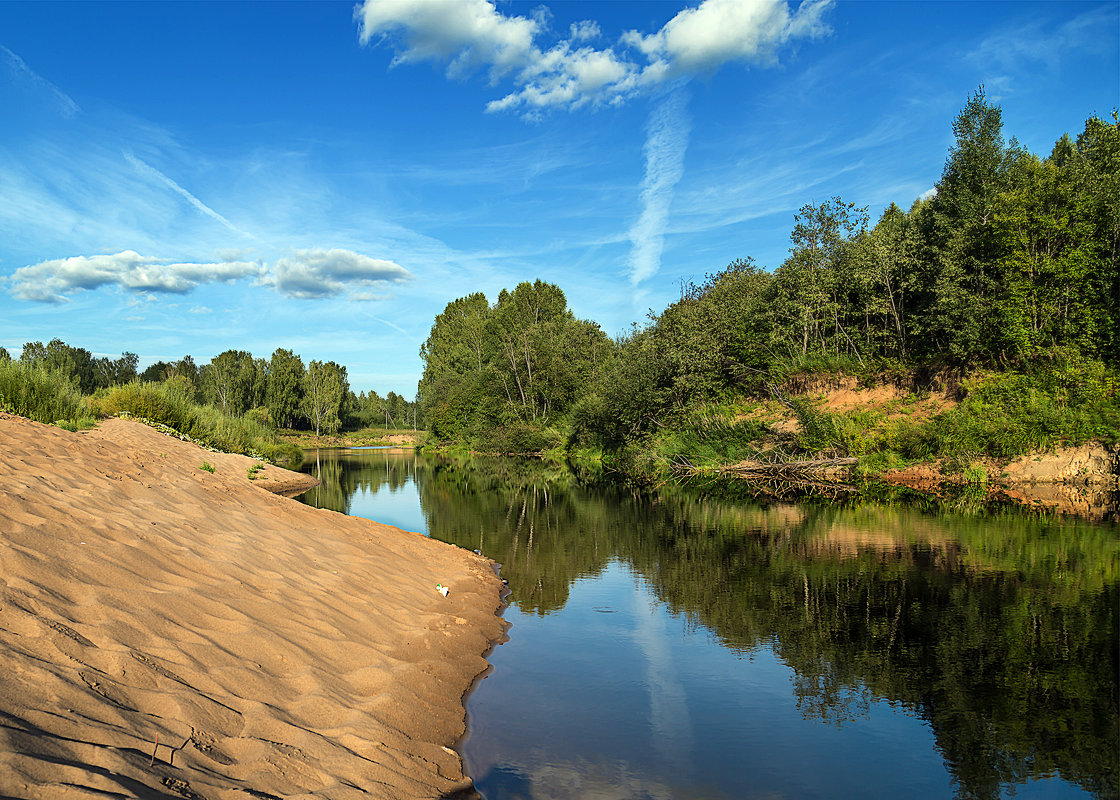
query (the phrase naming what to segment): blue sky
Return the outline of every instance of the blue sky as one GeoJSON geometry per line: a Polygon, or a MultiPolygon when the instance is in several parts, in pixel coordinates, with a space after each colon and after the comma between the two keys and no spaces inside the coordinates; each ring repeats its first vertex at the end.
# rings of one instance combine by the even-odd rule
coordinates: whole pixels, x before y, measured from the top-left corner
{"type": "Polygon", "coordinates": [[[0,3],[0,343],[16,356],[23,342],[59,338],[103,356],[136,351],[143,365],[191,354],[201,364],[226,348],[243,349],[266,358],[278,347],[348,366],[352,388],[413,395],[422,366],[418,352],[436,314],[453,298],[481,290],[493,301],[500,290],[537,277],[561,285],[574,312],[616,335],[678,297],[681,285],[749,255],[766,268],[782,263],[796,208],[838,195],[877,214],[893,201],[906,208],[939,179],[957,112],[980,83],[1003,108],[1004,132],[1042,155],[1064,131],[1076,136],[1091,113],[1107,117],[1120,100],[1120,6],[1115,2],[776,2],[772,0],[681,2],[490,2],[486,0],[369,0],[365,3],[0,3]]]}

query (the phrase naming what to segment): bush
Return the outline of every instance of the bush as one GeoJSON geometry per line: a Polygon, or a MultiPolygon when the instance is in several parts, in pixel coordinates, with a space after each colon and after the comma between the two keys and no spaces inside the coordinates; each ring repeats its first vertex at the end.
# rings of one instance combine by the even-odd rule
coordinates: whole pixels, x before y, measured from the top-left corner
{"type": "Polygon", "coordinates": [[[266,407],[261,406],[248,410],[245,414],[246,419],[261,427],[274,431],[276,427],[273,421],[270,410],[266,407]]]}
{"type": "Polygon", "coordinates": [[[0,360],[0,409],[46,424],[64,422],[76,428],[79,424],[88,427],[89,417],[80,392],[75,382],[66,374],[14,360],[0,360]]]}
{"type": "Polygon", "coordinates": [[[651,444],[657,453],[657,459],[673,463],[683,460],[695,466],[710,466],[758,458],[760,450],[759,442],[773,434],[767,424],[759,420],[747,419],[736,420],[709,407],[695,412],[651,437],[651,444]]]}
{"type": "Polygon", "coordinates": [[[164,425],[204,446],[223,451],[265,458],[274,463],[282,463],[294,470],[302,463],[302,453],[297,446],[280,442],[273,430],[255,419],[251,413],[243,417],[232,417],[211,406],[199,406],[193,403],[182,385],[170,380],[163,383],[133,383],[113,388],[95,398],[96,410],[103,416],[112,416],[124,412],[147,421],[164,425]]]}
{"type": "Polygon", "coordinates": [[[477,443],[480,450],[505,454],[521,454],[538,453],[561,446],[563,439],[560,433],[552,429],[541,427],[533,423],[514,421],[487,432],[477,443]]]}

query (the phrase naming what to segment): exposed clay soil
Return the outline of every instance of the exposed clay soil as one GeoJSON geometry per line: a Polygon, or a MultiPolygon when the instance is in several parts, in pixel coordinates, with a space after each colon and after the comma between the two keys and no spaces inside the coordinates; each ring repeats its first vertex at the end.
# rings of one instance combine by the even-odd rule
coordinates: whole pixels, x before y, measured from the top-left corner
{"type": "MultiPolygon", "coordinates": [[[[1008,461],[983,460],[978,464],[985,469],[988,479],[983,488],[994,498],[1010,500],[1028,507],[1096,518],[1117,514],[1117,474],[1120,469],[1120,447],[1110,450],[1098,442],[1076,447],[1061,448],[1053,452],[1034,453],[1008,461]]],[[[807,398],[819,409],[834,413],[845,413],[863,410],[875,412],[880,418],[879,426],[901,418],[924,420],[955,407],[958,403],[952,390],[916,393],[892,384],[863,387],[851,376],[833,376],[803,386],[807,398]]],[[[883,482],[938,496],[957,491],[965,482],[964,478],[945,469],[939,460],[885,473],[880,478],[883,482]]],[[[779,436],[793,436],[801,430],[796,417],[782,404],[773,400],[762,403],[740,417],[765,420],[779,436]]]]}

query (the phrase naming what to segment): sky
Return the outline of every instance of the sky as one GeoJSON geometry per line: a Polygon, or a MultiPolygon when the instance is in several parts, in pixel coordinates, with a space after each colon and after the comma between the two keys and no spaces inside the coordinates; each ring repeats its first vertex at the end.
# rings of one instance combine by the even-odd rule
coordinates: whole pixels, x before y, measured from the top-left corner
{"type": "Polygon", "coordinates": [[[303,2],[0,2],[0,344],[16,357],[24,343],[58,338],[99,355],[139,354],[141,367],[191,354],[200,365],[228,348],[267,358],[277,348],[346,365],[353,390],[414,395],[423,366],[419,353],[436,315],[452,300],[480,290],[493,302],[500,291],[537,278],[561,286],[574,313],[617,337],[680,297],[682,286],[748,256],[767,269],[783,263],[796,210],[838,196],[879,216],[893,201],[905,209],[937,183],[953,138],[952,121],[978,86],[1003,109],[1004,133],[1042,156],[1064,132],[1076,137],[1091,114],[1107,119],[1120,102],[1120,4],[1114,2],[876,2],[748,0],[577,2],[462,0],[367,0],[363,3],[303,2]]]}

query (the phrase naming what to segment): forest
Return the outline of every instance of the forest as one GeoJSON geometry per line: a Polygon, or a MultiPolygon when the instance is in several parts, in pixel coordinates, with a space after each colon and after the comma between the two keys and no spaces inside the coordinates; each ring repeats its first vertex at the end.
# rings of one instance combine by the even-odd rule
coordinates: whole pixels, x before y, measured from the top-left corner
{"type": "MultiPolygon", "coordinates": [[[[90,351],[56,339],[43,346],[42,342],[25,343],[19,362],[29,368],[63,375],[80,394],[90,397],[93,405],[111,394],[110,389],[135,382],[161,386],[162,391],[172,391],[193,404],[208,405],[231,417],[245,416],[269,428],[307,430],[320,434],[377,426],[406,428],[414,426],[416,405],[391,390],[384,399],[374,391],[355,393],[350,389],[346,367],[333,362],[310,361],[306,366],[299,354],[278,347],[267,361],[245,351],[227,350],[200,367],[189,354],[174,362],[157,361],[138,373],[138,355],[126,352],[120,358],[94,357],[90,351]]],[[[11,355],[0,347],[0,362],[11,362],[11,355]]]]}
{"type": "Polygon", "coordinates": [[[757,454],[769,438],[768,457],[827,453],[859,456],[874,467],[946,455],[1006,457],[1062,443],[1120,439],[1120,125],[1091,115],[1075,138],[1064,134],[1044,158],[1005,138],[1000,107],[988,100],[982,87],[970,96],[952,125],[955,138],[934,191],[905,210],[892,203],[872,225],[866,209],[838,198],[802,207],[795,215],[788,258],[771,271],[744,257],[682,289],[680,299],[613,341],[591,321],[575,318],[560,287],[536,280],[502,292],[492,306],[482,293],[456,299],[437,317],[421,352],[425,367],[418,393],[431,440],[491,452],[534,452],[552,449],[598,454],[630,473],[656,472],[672,462],[729,461],[757,454]],[[917,393],[950,385],[961,405],[925,421],[881,426],[872,434],[859,414],[822,413],[796,397],[812,376],[838,374],[904,386],[917,393]],[[798,414],[800,433],[776,447],[766,425],[741,413],[752,401],[777,398],[798,414]]]}

